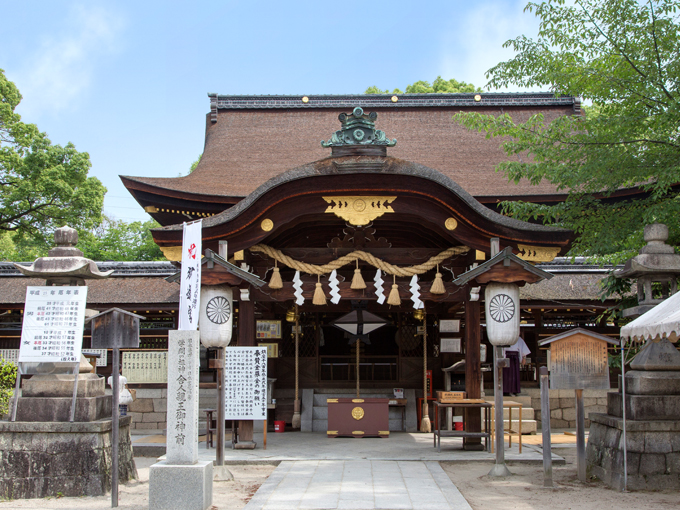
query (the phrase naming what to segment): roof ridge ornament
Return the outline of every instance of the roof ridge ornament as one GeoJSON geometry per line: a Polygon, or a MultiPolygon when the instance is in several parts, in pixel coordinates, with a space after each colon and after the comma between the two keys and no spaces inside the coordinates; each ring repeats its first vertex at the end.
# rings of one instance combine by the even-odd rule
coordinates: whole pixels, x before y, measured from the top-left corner
{"type": "Polygon", "coordinates": [[[355,107],[351,114],[341,113],[338,117],[342,125],[341,129],[335,132],[328,141],[322,141],[321,144],[324,148],[331,147],[364,146],[368,146],[391,147],[396,145],[397,141],[396,139],[389,140],[383,131],[375,129],[376,111],[366,115],[361,107],[355,107]]]}

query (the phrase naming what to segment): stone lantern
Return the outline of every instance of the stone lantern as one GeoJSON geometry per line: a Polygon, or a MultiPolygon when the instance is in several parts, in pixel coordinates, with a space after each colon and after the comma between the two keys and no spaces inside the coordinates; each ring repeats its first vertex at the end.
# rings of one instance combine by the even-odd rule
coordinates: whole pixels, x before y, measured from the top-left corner
{"type": "Polygon", "coordinates": [[[623,317],[636,317],[648,311],[668,297],[677,291],[677,279],[680,274],[680,255],[675,254],[673,247],[665,243],[668,238],[668,227],[663,224],[655,223],[644,227],[644,240],[648,243],[639,250],[639,254],[626,262],[623,269],[615,271],[614,275],[618,278],[632,278],[637,279],[638,306],[622,310],[623,317]],[[661,297],[657,298],[653,295],[655,285],[660,287],[661,297]]]}
{"type": "MultiPolygon", "coordinates": [[[[6,446],[3,450],[3,471],[12,474],[12,481],[3,493],[4,498],[23,499],[62,496],[73,497],[102,495],[111,489],[113,475],[111,465],[112,449],[111,436],[115,425],[111,419],[112,396],[105,394],[105,380],[90,372],[92,366],[81,355],[79,371],[74,363],[44,362],[20,362],[22,373],[33,374],[33,378],[25,380],[20,397],[18,383],[12,421],[0,425],[0,443],[6,446]]],[[[100,272],[94,262],[84,257],[82,252],[75,247],[79,237],[76,230],[66,226],[56,230],[54,236],[56,247],[50,250],[47,257],[41,257],[29,266],[13,264],[25,276],[44,279],[47,287],[61,286],[84,287],[86,280],[107,278],[113,271],[100,272]]],[[[120,433],[123,440],[119,448],[120,461],[117,472],[122,482],[137,478],[132,452],[130,430],[131,416],[120,418],[120,433]]],[[[54,289],[57,294],[70,289],[54,289]]]]}

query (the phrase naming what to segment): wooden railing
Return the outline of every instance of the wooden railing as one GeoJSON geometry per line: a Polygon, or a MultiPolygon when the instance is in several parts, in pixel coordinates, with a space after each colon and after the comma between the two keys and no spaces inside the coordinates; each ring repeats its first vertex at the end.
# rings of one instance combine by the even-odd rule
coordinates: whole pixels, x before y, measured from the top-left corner
{"type": "MultiPolygon", "coordinates": [[[[359,366],[359,372],[360,380],[371,381],[399,381],[398,366],[398,356],[361,356],[359,366]]],[[[356,360],[354,356],[348,355],[346,356],[320,356],[320,368],[319,373],[321,381],[352,381],[356,380],[356,360]]]]}

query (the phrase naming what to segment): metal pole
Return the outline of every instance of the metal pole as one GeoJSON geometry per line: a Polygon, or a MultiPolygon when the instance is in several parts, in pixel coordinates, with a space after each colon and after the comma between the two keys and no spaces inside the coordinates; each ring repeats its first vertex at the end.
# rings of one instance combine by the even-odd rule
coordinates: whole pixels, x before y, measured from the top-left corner
{"type": "Polygon", "coordinates": [[[489,476],[507,476],[511,474],[505,464],[504,455],[504,431],[503,408],[503,378],[502,371],[505,361],[502,357],[502,347],[494,346],[494,392],[495,414],[494,416],[495,422],[496,461],[495,465],[489,473],[489,476]]]}
{"type": "Polygon", "coordinates": [[[624,350],[625,342],[623,338],[621,340],[621,359],[622,367],[621,365],[622,375],[621,380],[622,400],[623,436],[624,473],[624,481],[623,492],[627,491],[627,451],[626,428],[626,395],[625,372],[625,359],[624,350]]]}
{"type": "Polygon", "coordinates": [[[583,390],[580,389],[575,390],[576,398],[576,421],[577,429],[576,433],[577,437],[577,461],[578,479],[582,482],[586,482],[586,469],[585,446],[585,423],[583,397],[583,390]]]}
{"type": "Polygon", "coordinates": [[[112,467],[111,475],[112,491],[111,497],[112,508],[118,507],[118,483],[119,479],[118,472],[118,459],[119,437],[119,348],[113,348],[112,373],[112,395],[113,399],[112,406],[112,467]]]}
{"type": "Polygon", "coordinates": [[[217,354],[218,359],[217,368],[217,403],[216,426],[216,466],[224,466],[225,431],[225,417],[226,395],[224,376],[225,350],[224,347],[217,347],[217,354]]]}
{"type": "Polygon", "coordinates": [[[20,388],[20,384],[22,372],[21,367],[22,363],[17,363],[17,373],[12,411],[11,416],[11,420],[13,423],[16,419],[17,406],[18,402],[20,388]]]}
{"type": "Polygon", "coordinates": [[[80,363],[79,362],[75,365],[73,375],[74,373],[74,384],[73,389],[71,406],[70,415],[70,422],[74,422],[75,420],[76,401],[77,395],[78,382],[79,368],[80,363]]]}
{"type": "Polygon", "coordinates": [[[541,406],[542,435],[543,449],[544,487],[553,487],[552,467],[551,446],[550,404],[549,399],[549,388],[548,371],[547,367],[540,367],[540,384],[541,406]]]}

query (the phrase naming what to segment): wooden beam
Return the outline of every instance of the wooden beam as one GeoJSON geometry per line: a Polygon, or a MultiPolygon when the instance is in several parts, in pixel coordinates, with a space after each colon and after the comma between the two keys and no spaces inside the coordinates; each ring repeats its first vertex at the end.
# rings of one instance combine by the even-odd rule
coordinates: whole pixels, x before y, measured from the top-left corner
{"type": "MultiPolygon", "coordinates": [[[[481,334],[480,311],[480,301],[467,301],[465,304],[465,358],[466,362],[465,381],[465,387],[467,394],[467,398],[478,399],[481,395],[481,363],[480,354],[481,334]]],[[[481,432],[481,415],[477,409],[468,409],[472,412],[466,412],[467,430],[473,432],[481,432]]],[[[475,438],[465,440],[464,449],[469,450],[482,450],[481,439],[475,438]]]]}
{"type": "MultiPolygon", "coordinates": [[[[409,264],[413,265],[422,263],[426,261],[430,258],[441,253],[444,249],[408,248],[363,248],[376,257],[389,263],[402,265],[409,264]]],[[[282,253],[296,260],[304,260],[304,262],[314,264],[324,264],[343,256],[353,252],[356,248],[286,248],[281,249],[282,253]]],[[[255,266],[260,266],[257,259],[265,259],[268,263],[268,267],[271,267],[272,261],[265,253],[257,252],[253,254],[253,261],[255,266]]],[[[460,255],[456,255],[442,261],[440,265],[449,265],[453,259],[459,259],[460,255]]],[[[460,270],[464,267],[463,263],[459,261],[460,270]]],[[[360,265],[365,263],[360,260],[360,265]]]]}
{"type": "MultiPolygon", "coordinates": [[[[253,301],[239,301],[238,330],[238,346],[255,346],[255,324],[254,305],[253,301]]],[[[253,441],[253,420],[239,420],[239,441],[253,441]]]]}
{"type": "MultiPolygon", "coordinates": [[[[442,294],[434,294],[430,293],[431,282],[421,282],[420,297],[421,301],[448,302],[459,302],[465,299],[465,289],[450,282],[444,284],[446,293],[442,294]]],[[[294,290],[292,282],[284,282],[282,289],[273,290],[266,286],[259,289],[251,288],[251,299],[257,301],[290,301],[294,299],[294,290]]],[[[342,299],[364,300],[371,301],[377,300],[373,283],[367,283],[366,289],[356,290],[350,288],[351,282],[341,282],[339,286],[342,299]]],[[[402,301],[409,300],[411,295],[408,283],[399,283],[399,293],[402,301]]],[[[303,285],[303,297],[311,302],[315,288],[311,283],[303,285]]],[[[323,283],[322,288],[328,299],[330,299],[330,287],[323,283]]],[[[387,282],[383,286],[385,295],[389,294],[391,283],[387,282]]]]}

